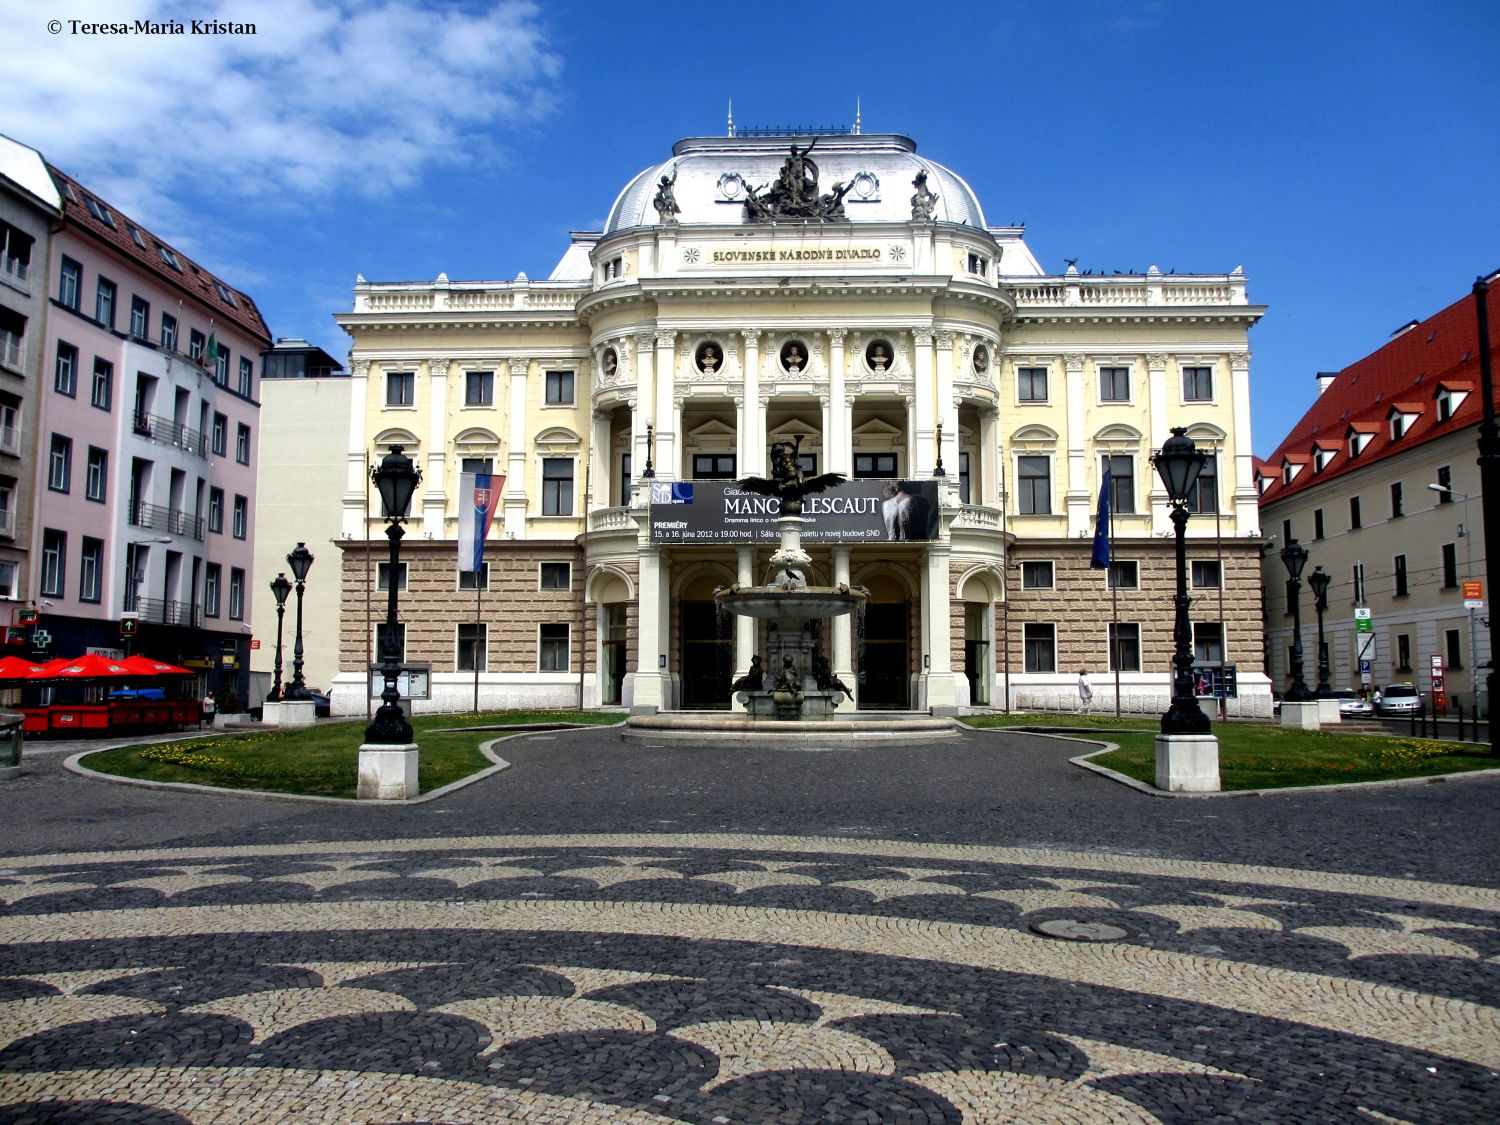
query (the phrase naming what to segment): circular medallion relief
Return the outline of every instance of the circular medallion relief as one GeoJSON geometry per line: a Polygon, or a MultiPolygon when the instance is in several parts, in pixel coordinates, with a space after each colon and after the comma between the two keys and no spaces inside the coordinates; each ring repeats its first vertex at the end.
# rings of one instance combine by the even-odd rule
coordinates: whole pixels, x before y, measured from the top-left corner
{"type": "Polygon", "coordinates": [[[889,371],[893,362],[893,350],[891,344],[883,339],[877,339],[870,342],[865,351],[865,359],[867,367],[871,372],[879,374],[889,371]]]}
{"type": "Polygon", "coordinates": [[[794,339],[786,342],[780,349],[779,356],[781,365],[788,374],[799,374],[807,367],[808,348],[802,341],[794,339]]]}
{"type": "Polygon", "coordinates": [[[722,348],[716,341],[708,340],[699,344],[695,352],[695,365],[700,372],[710,376],[715,374],[723,367],[723,353],[722,348]]]}

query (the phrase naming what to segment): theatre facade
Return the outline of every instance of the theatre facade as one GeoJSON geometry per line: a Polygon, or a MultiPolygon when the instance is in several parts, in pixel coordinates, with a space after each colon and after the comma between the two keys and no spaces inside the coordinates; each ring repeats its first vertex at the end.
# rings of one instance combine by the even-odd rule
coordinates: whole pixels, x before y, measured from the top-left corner
{"type": "Polygon", "coordinates": [[[1072,706],[1079,668],[1088,668],[1098,704],[1167,705],[1174,563],[1168,505],[1149,458],[1177,425],[1213,454],[1188,525],[1196,657],[1238,668],[1237,711],[1269,714],[1260,610],[1260,532],[1251,458],[1249,329],[1265,310],[1249,302],[1241,274],[1045,272],[1017,227],[991,226],[969,184],[900,135],[763,135],[684,139],[618,190],[603,231],[575,233],[547,280],[357,282],[352,310],[336,317],[351,337],[352,400],[342,535],[341,672],[333,686],[335,710],[362,714],[389,581],[399,583],[404,661],[431,668],[419,711],[498,706],[623,706],[638,711],[735,709],[730,685],[766,647],[763,623],[716,614],[715,589],[763,582],[776,541],[776,501],[735,487],[737,478],[767,475],[770,444],[792,442],[804,472],[850,478],[806,501],[804,543],[814,560],[813,584],[863,586],[870,594],[862,616],[826,622],[818,641],[838,678],[854,690],[844,709],[932,710],[1072,706]],[[390,574],[369,464],[399,444],[422,470],[398,574],[390,574]],[[489,472],[500,499],[479,574],[458,571],[459,513],[473,498],[464,474],[489,472]],[[1089,569],[1101,477],[1112,471],[1113,569],[1089,569]]]}

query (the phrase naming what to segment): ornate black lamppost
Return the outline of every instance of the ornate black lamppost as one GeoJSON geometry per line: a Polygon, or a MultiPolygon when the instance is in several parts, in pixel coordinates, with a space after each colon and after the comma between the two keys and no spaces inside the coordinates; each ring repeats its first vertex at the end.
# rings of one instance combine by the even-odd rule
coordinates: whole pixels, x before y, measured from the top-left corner
{"type": "Polygon", "coordinates": [[[1315,697],[1305,684],[1300,611],[1301,574],[1308,557],[1308,551],[1294,538],[1288,541],[1280,555],[1289,575],[1286,586],[1287,600],[1293,612],[1294,632],[1290,653],[1292,682],[1284,698],[1289,702],[1307,702],[1315,697]]]}
{"type": "Polygon", "coordinates": [[[311,698],[303,679],[304,646],[303,641],[303,599],[306,576],[315,558],[302,541],[298,542],[295,548],[285,557],[295,580],[296,602],[296,617],[293,656],[293,676],[283,695],[283,701],[306,701],[311,698]]]}
{"type": "Polygon", "coordinates": [[[646,463],[640,474],[640,479],[655,479],[654,462],[654,424],[648,423],[646,427],[646,463]]]}
{"type": "Polygon", "coordinates": [[[283,648],[283,631],[285,603],[292,589],[292,585],[283,573],[278,573],[277,577],[269,585],[275,599],[278,622],[274,662],[273,686],[265,702],[279,702],[282,696],[283,648]]]}
{"type": "Polygon", "coordinates": [[[937,421],[935,429],[935,467],[933,471],[933,477],[945,477],[946,473],[942,459],[942,421],[937,421]]]}
{"type": "Polygon", "coordinates": [[[1172,427],[1172,435],[1151,459],[1167,491],[1176,538],[1176,582],[1173,661],[1174,667],[1173,696],[1169,710],[1161,717],[1162,734],[1208,734],[1212,730],[1210,721],[1197,702],[1191,671],[1193,661],[1185,544],[1185,529],[1189,516],[1188,505],[1208,456],[1197,449],[1182,427],[1172,427]]]}
{"type": "Polygon", "coordinates": [[[402,445],[394,445],[370,475],[380,494],[384,517],[390,522],[386,532],[390,545],[388,605],[382,656],[382,673],[384,684],[382,703],[366,731],[366,744],[409,745],[413,742],[413,731],[400,706],[397,682],[401,669],[397,608],[398,598],[399,546],[404,534],[401,524],[405,519],[421,473],[404,453],[402,445]]]}
{"type": "Polygon", "coordinates": [[[1308,579],[1308,584],[1314,596],[1318,627],[1318,682],[1314,693],[1317,698],[1333,698],[1333,693],[1329,683],[1330,670],[1328,649],[1324,631],[1324,614],[1327,608],[1327,592],[1331,577],[1318,565],[1308,579]]]}

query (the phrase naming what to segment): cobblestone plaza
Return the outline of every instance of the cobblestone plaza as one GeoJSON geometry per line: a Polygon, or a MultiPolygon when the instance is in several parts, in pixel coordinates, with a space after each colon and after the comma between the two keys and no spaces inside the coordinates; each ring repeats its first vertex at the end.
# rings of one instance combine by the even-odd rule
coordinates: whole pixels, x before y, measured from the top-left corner
{"type": "Polygon", "coordinates": [[[438,801],[395,809],[182,793],[105,784],[64,772],[61,752],[39,752],[9,788],[12,827],[0,877],[0,1121],[776,1121],[1491,1121],[1500,1107],[1496,958],[1500,953],[1500,880],[1484,843],[1495,780],[1247,798],[1149,798],[1066,764],[1077,744],[1019,734],[971,733],[944,747],[819,752],[622,745],[611,731],[518,737],[498,748],[512,767],[438,801]],[[1119,942],[1058,941],[1035,932],[1047,920],[1107,924],[1126,932],[1119,942]]]}

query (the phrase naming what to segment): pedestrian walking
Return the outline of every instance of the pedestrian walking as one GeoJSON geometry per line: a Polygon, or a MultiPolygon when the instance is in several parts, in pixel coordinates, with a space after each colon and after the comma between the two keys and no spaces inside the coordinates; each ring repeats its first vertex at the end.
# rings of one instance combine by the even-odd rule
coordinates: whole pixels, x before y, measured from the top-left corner
{"type": "Polygon", "coordinates": [[[1084,714],[1092,713],[1093,690],[1089,681],[1086,668],[1080,668],[1078,681],[1079,713],[1084,714]]]}
{"type": "Polygon", "coordinates": [[[212,727],[217,709],[217,705],[213,691],[211,690],[206,693],[201,705],[200,730],[205,722],[212,727]]]}

